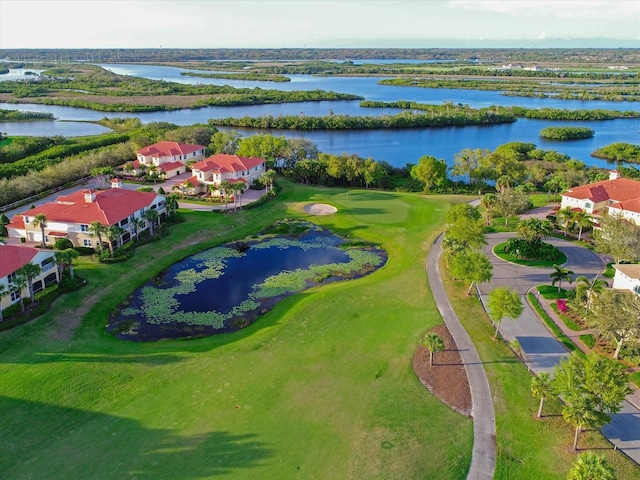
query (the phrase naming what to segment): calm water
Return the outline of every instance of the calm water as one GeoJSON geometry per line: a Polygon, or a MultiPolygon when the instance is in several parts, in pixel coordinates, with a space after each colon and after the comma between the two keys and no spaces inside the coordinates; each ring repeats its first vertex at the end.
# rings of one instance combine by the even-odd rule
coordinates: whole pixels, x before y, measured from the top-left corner
{"type": "MultiPolygon", "coordinates": [[[[447,160],[451,165],[455,153],[465,148],[482,148],[493,149],[506,142],[519,141],[532,143],[545,150],[553,149],[585,162],[589,165],[608,167],[607,162],[591,157],[591,153],[596,149],[615,142],[640,143],[640,120],[620,120],[597,122],[561,122],[520,119],[516,123],[493,126],[452,127],[432,129],[384,130],[357,130],[335,132],[269,131],[275,135],[282,135],[288,138],[305,138],[315,143],[321,151],[334,154],[351,153],[386,161],[396,166],[414,163],[423,155],[430,155],[447,160]],[[570,125],[585,126],[595,130],[595,138],[564,142],[550,142],[539,137],[540,129],[553,125],[570,125]]],[[[640,111],[640,102],[568,101],[549,99],[506,97],[497,92],[383,86],[376,84],[382,77],[315,77],[307,75],[292,75],[289,83],[235,81],[181,76],[183,69],[159,66],[110,64],[102,66],[116,73],[188,84],[203,84],[230,85],[241,88],[277,89],[286,91],[318,89],[360,95],[368,100],[385,101],[407,100],[435,104],[449,102],[464,104],[476,108],[498,105],[507,106],[518,105],[531,108],[599,109],[640,111]]],[[[144,122],[168,122],[180,125],[203,123],[216,118],[270,115],[327,115],[332,111],[337,114],[356,115],[380,115],[397,113],[398,109],[372,109],[359,107],[359,101],[315,102],[234,107],[210,107],[194,110],[130,114],[97,112],[85,109],[49,106],[0,104],[0,108],[51,112],[59,120],[52,122],[15,123],[0,124],[0,131],[12,135],[45,136],[59,135],[71,137],[104,133],[108,130],[101,126],[83,122],[116,117],[138,117],[144,122]]],[[[266,132],[262,130],[235,129],[246,135],[266,132]]]]}

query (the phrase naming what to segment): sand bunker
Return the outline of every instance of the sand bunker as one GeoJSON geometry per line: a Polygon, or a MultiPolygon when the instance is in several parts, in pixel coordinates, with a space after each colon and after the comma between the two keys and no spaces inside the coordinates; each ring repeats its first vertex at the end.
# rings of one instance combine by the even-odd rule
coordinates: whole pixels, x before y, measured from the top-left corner
{"type": "Polygon", "coordinates": [[[336,208],[330,205],[326,204],[319,204],[308,204],[304,207],[304,211],[312,215],[329,215],[337,212],[336,208]]]}

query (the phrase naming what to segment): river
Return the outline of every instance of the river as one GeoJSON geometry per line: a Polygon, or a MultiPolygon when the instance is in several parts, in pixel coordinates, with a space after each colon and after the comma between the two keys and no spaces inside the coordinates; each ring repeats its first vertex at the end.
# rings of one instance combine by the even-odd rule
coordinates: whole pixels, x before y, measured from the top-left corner
{"type": "MultiPolygon", "coordinates": [[[[316,144],[321,151],[334,154],[351,153],[384,161],[396,166],[414,163],[424,154],[444,159],[451,165],[455,154],[465,148],[484,148],[492,150],[504,143],[516,141],[532,143],[545,150],[555,150],[594,166],[609,168],[609,163],[590,156],[598,148],[617,142],[640,143],[640,123],[637,119],[581,122],[519,119],[515,123],[487,126],[478,126],[384,130],[310,131],[236,129],[244,135],[259,133],[269,133],[290,138],[305,138],[316,144]],[[539,138],[541,128],[557,125],[586,126],[596,131],[593,138],[563,142],[555,142],[539,138]]],[[[115,73],[187,84],[206,84],[229,85],[240,88],[256,88],[286,90],[323,90],[355,94],[370,100],[386,102],[404,100],[434,104],[449,102],[480,108],[493,105],[510,106],[517,105],[530,108],[595,109],[640,111],[640,102],[588,101],[511,97],[488,91],[381,86],[377,83],[382,77],[325,77],[306,75],[289,75],[291,83],[257,82],[202,78],[179,75],[186,70],[174,67],[121,64],[106,64],[101,66],[115,73]]],[[[0,131],[9,135],[44,136],[60,135],[68,137],[101,134],[109,130],[91,122],[107,117],[139,117],[143,123],[156,122],[168,122],[178,125],[205,123],[210,119],[229,117],[273,115],[326,115],[330,113],[352,115],[372,115],[395,114],[399,109],[381,108],[361,108],[358,101],[340,101],[336,102],[314,102],[228,107],[208,107],[199,109],[129,114],[99,112],[78,108],[25,104],[21,105],[0,103],[0,108],[49,112],[56,117],[57,121],[0,124],[0,131]]]]}

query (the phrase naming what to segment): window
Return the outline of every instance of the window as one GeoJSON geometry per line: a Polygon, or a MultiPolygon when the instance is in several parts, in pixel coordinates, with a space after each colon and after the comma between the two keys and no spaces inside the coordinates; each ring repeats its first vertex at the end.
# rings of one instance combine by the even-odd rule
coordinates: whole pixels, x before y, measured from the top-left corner
{"type": "Polygon", "coordinates": [[[129,218],[124,218],[124,219],[120,221],[120,226],[122,227],[128,224],[129,222],[129,218]]]}
{"type": "Polygon", "coordinates": [[[25,224],[29,224],[30,222],[30,220],[28,216],[24,216],[24,220],[25,224]]]}
{"type": "Polygon", "coordinates": [[[17,277],[17,273],[15,272],[11,272],[7,277],[9,283],[13,282],[16,278],[17,277]]]}
{"type": "Polygon", "coordinates": [[[17,291],[12,291],[10,295],[11,301],[14,302],[20,299],[21,297],[21,292],[17,291]]]}
{"type": "Polygon", "coordinates": [[[92,247],[91,239],[83,239],[83,246],[86,247],[92,247]]]}
{"type": "Polygon", "coordinates": [[[83,224],[81,224],[80,227],[80,231],[83,232],[88,232],[89,230],[89,225],[83,224]]]}

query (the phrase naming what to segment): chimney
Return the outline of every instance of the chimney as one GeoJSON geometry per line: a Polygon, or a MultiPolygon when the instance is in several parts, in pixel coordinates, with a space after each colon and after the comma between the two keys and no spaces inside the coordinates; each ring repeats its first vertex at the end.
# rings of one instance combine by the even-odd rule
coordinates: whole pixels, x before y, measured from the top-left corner
{"type": "Polygon", "coordinates": [[[85,192],[84,197],[86,203],[92,203],[95,201],[96,197],[96,196],[95,192],[88,190],[90,191],[85,192]]]}
{"type": "Polygon", "coordinates": [[[619,178],[620,178],[620,172],[616,170],[613,170],[609,172],[609,180],[615,180],[619,178]]]}
{"type": "Polygon", "coordinates": [[[113,178],[111,181],[111,188],[121,188],[121,184],[122,184],[121,180],[117,178],[113,178]]]}

